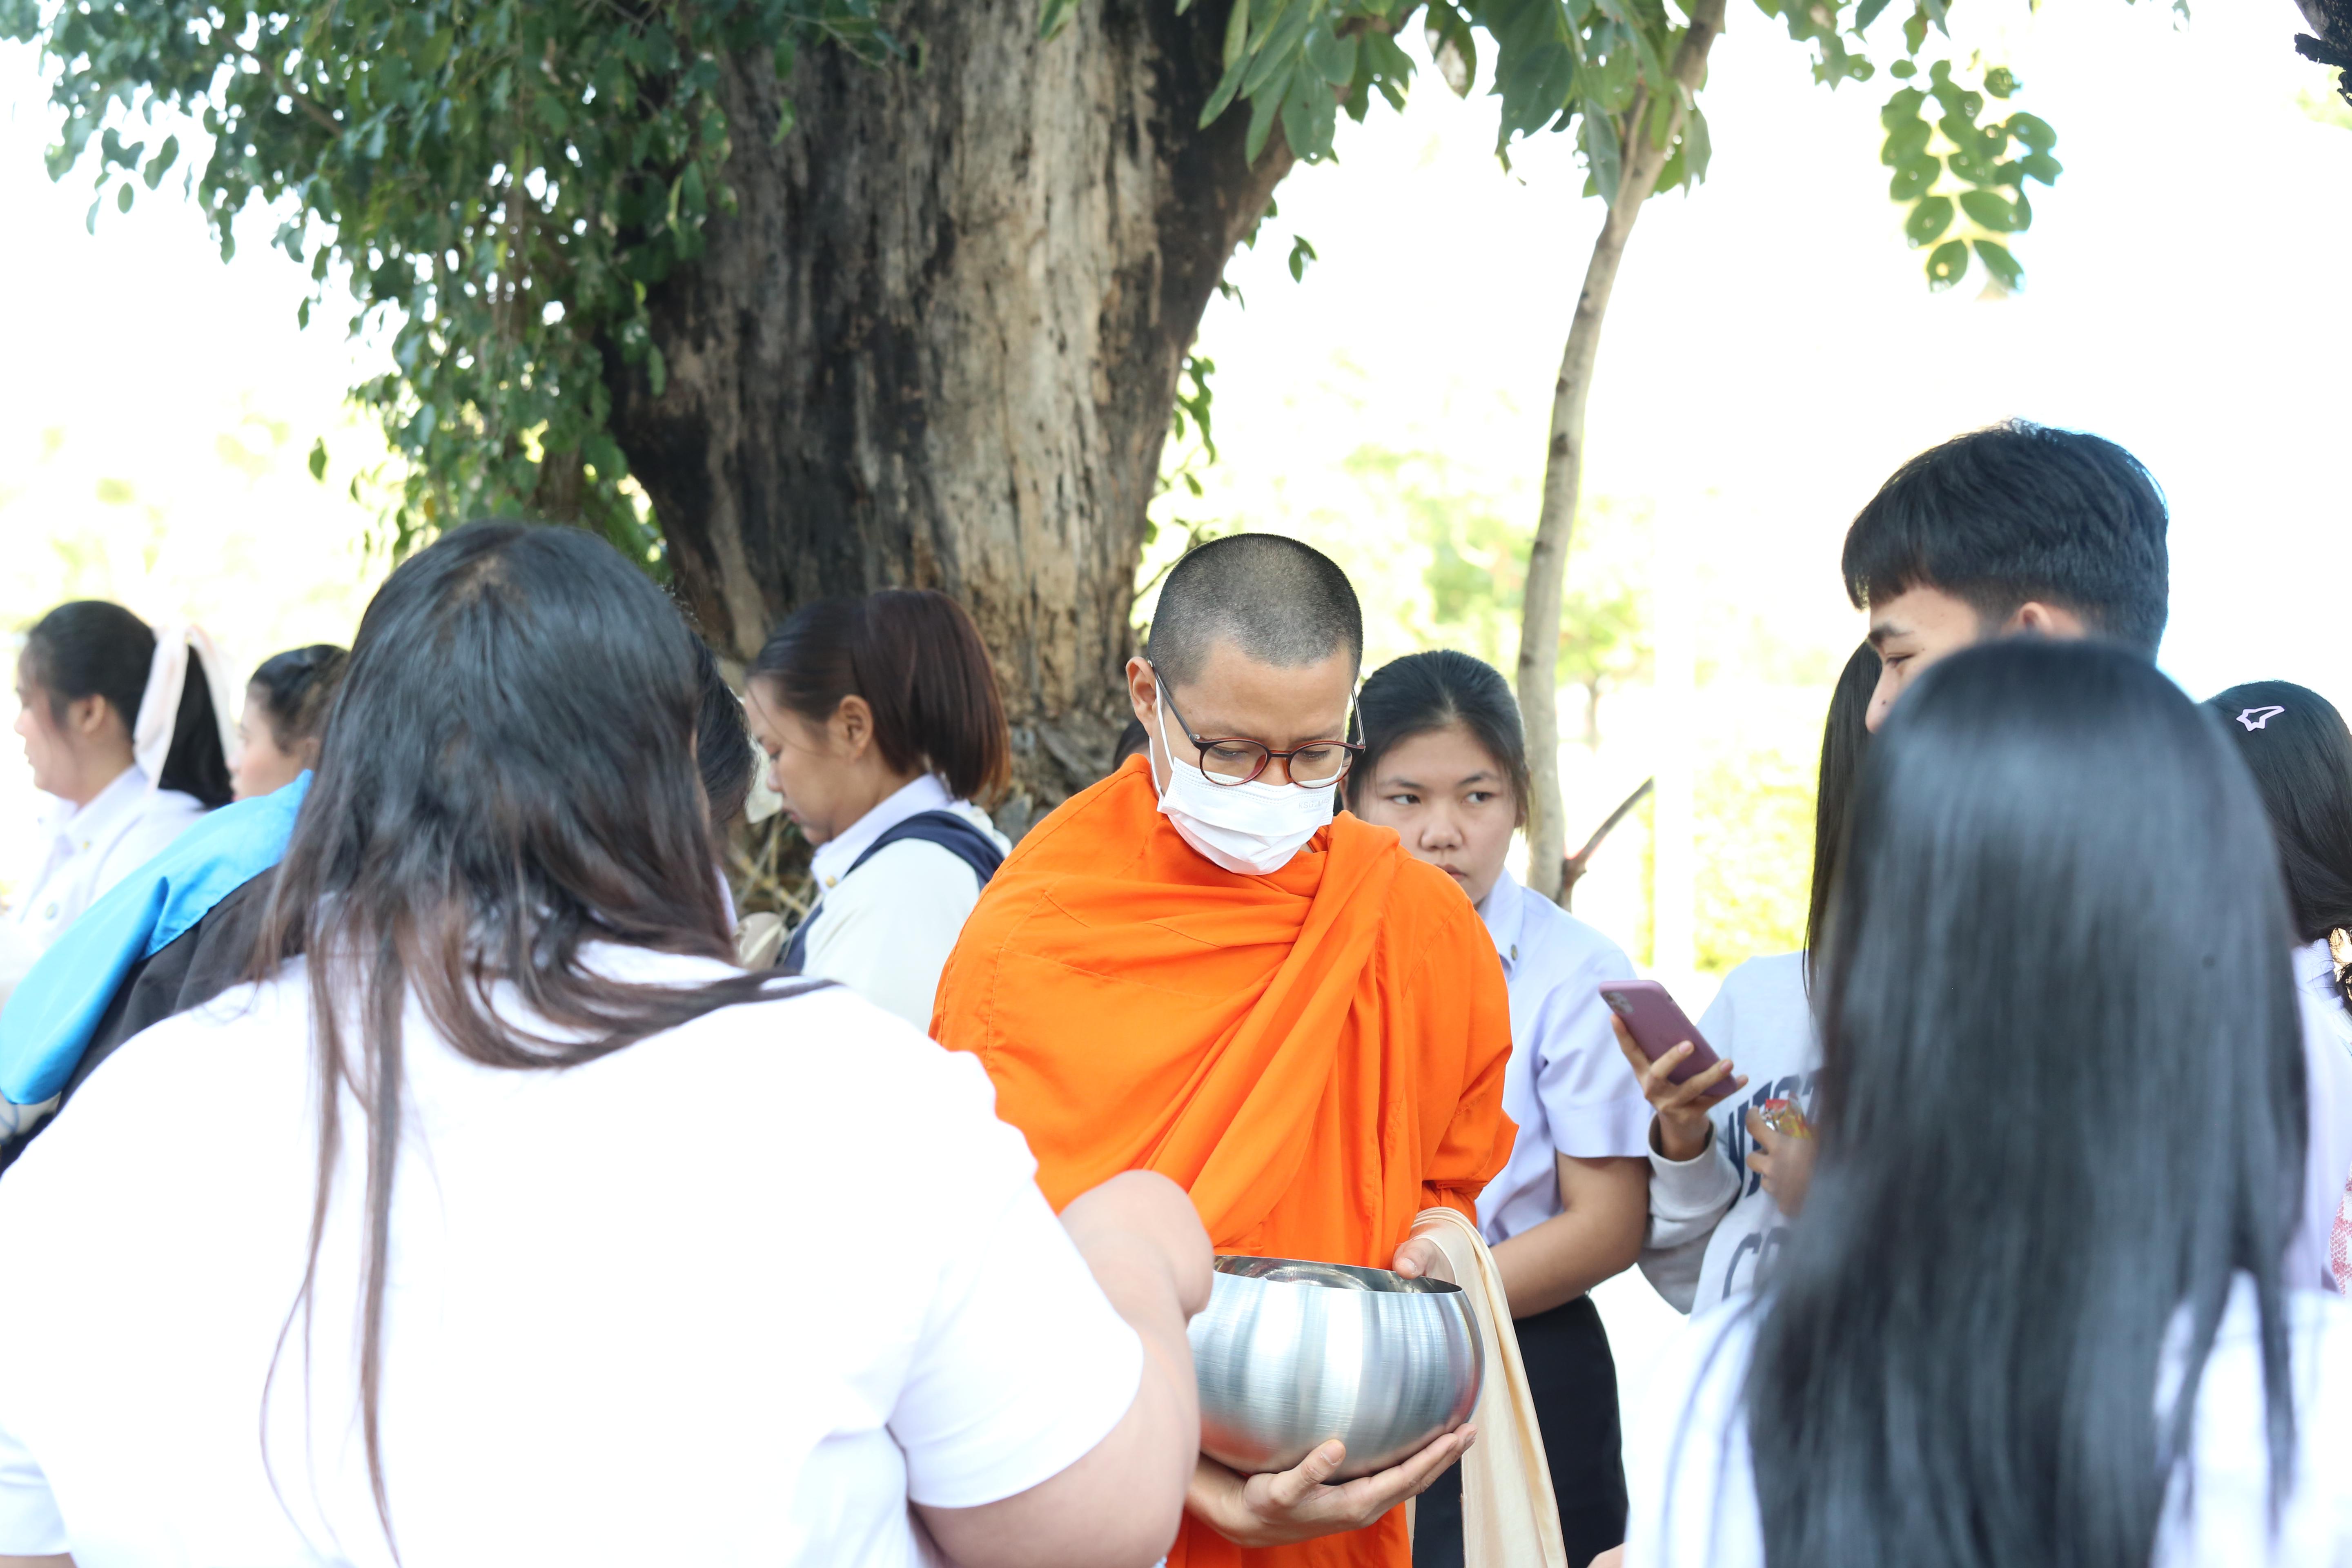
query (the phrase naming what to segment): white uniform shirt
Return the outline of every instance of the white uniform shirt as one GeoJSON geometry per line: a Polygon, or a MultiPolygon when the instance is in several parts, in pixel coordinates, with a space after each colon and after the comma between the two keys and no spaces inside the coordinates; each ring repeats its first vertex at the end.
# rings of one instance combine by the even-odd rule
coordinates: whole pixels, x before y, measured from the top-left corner
{"type": "Polygon", "coordinates": [[[996,832],[985,811],[952,797],[937,775],[925,773],[878,804],[812,856],[811,871],[820,889],[802,973],[836,981],[921,1029],[929,1030],[940,973],[980,895],[981,882],[968,863],[950,850],[924,841],[902,840],[887,847],[850,876],[850,868],[881,835],[911,816],[929,811],[951,811],[1009,851],[1011,842],[996,832]]]}
{"type": "MultiPolygon", "coordinates": [[[[1022,1135],[995,1119],[987,1075],[844,989],[730,1008],[563,1071],[498,1070],[460,1058],[412,1005],[404,1027],[411,1100],[394,1204],[380,1412],[389,1507],[404,1562],[488,1568],[750,1563],[908,1567],[925,1559],[908,1502],[965,1508],[1009,1497],[1066,1469],[1118,1423],[1138,1390],[1143,1352],[1045,1204],[1022,1135]]],[[[0,1255],[15,1261],[0,1302],[0,1555],[71,1552],[82,1568],[390,1566],[371,1500],[354,1408],[364,1120],[347,1099],[344,1152],[318,1268],[306,1440],[301,1319],[276,1367],[264,1470],[263,1386],[303,1272],[316,1171],[307,981],[299,960],[274,981],[166,1021],[128,1043],[0,1183],[0,1255]]],[[[606,948],[598,967],[633,980],[698,984],[739,972],[711,961],[606,948]]]]}
{"type": "Polygon", "coordinates": [[[44,815],[39,862],[0,923],[0,1003],[58,935],[116,882],[160,852],[205,813],[202,804],[184,792],[151,788],[147,773],[134,763],[81,807],[54,796],[44,815]]]}
{"type": "Polygon", "coordinates": [[[1749,960],[1732,971],[1697,1026],[1711,1047],[1749,1079],[1748,1089],[1709,1108],[1711,1132],[1707,1146],[1687,1162],[1666,1160],[1644,1140],[1652,1167],[1649,1228],[1640,1259],[1642,1270],[1663,1298],[1681,1310],[1703,1310],[1755,1287],[1784,1240],[1788,1220],[1745,1163],[1751,1146],[1744,1114],[1775,1098],[1795,1100],[1810,1117],[1822,1058],[1804,981],[1801,952],[1749,960]]]}
{"type": "Polygon", "coordinates": [[[2352,1175],[2352,1017],[2335,982],[2335,970],[2326,942],[2319,941],[2296,949],[2294,959],[2305,1046],[2310,1131],[2304,1198],[2299,1226],[2289,1249],[2287,1285],[2339,1289],[2329,1259],[2329,1241],[2335,1216],[2345,1194],[2347,1175],[2352,1175]]]}
{"type": "Polygon", "coordinates": [[[1508,1163],[1478,1198],[1480,1230],[1490,1245],[1497,1244],[1561,1213],[1556,1157],[1641,1157],[1650,1111],[1617,1044],[1596,987],[1607,981],[1634,978],[1635,969],[1613,942],[1543,896],[1523,888],[1505,870],[1480,907],[1507,977],[1513,1045],[1504,1080],[1503,1107],[1519,1129],[1508,1163]]]}
{"type": "MultiPolygon", "coordinates": [[[[2273,1536],[2269,1521],[2269,1469],[2260,1343],[2251,1281],[2242,1279],[2233,1291],[2198,1390],[2189,1449],[2189,1488],[2175,1479],[2150,1568],[2342,1568],[2352,1560],[2352,1425],[2342,1417],[2352,1405],[2352,1305],[2311,1290],[2288,1292],[2291,1380],[2296,1402],[2294,1479],[2273,1536]]],[[[1651,1388],[1629,1426],[1625,1468],[1631,1498],[1625,1568],[1766,1568],[1743,1388],[1752,1353],[1756,1315],[1745,1300],[1701,1314],[1658,1361],[1651,1388]]],[[[2181,1380],[2179,1356],[2168,1356],[2151,1397],[2158,1402],[2181,1380]]]]}

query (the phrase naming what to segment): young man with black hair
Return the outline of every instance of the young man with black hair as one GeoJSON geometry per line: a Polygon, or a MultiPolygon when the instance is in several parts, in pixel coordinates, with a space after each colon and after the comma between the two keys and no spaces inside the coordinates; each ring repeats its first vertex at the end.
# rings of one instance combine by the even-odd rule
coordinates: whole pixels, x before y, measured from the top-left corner
{"type": "Polygon", "coordinates": [[[1846,538],[1841,564],[1851,600],[1870,613],[1869,640],[1882,658],[1882,675],[1866,720],[1873,732],[1910,681],[1939,658],[1990,637],[2021,632],[2061,637],[2098,637],[2154,659],[2168,616],[2168,512],[2162,493],[2145,468],[2122,447],[2096,436],[2012,421],[1951,438],[1903,464],[1856,517],[1846,538]]]}

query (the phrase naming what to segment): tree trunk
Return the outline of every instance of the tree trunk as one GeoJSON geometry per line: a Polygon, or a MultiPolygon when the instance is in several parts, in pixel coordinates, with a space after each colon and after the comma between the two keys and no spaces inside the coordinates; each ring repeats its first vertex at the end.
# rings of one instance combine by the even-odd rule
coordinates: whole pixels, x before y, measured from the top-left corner
{"type": "MultiPolygon", "coordinates": [[[[1628,116],[1637,133],[1623,138],[1624,154],[1619,186],[1593,249],[1555,384],[1540,513],[1528,569],[1517,679],[1532,775],[1528,823],[1528,886],[1558,900],[1565,893],[1565,829],[1558,761],[1557,660],[1561,627],[1564,569],[1580,492],[1587,403],[1601,328],[1626,243],[1642,207],[1654,188],[1683,117],[1677,102],[1664,147],[1639,132],[1646,116],[1646,99],[1639,94],[1628,116]]],[[[1675,81],[1694,94],[1705,79],[1707,54],[1723,26],[1726,0],[1697,0],[1670,69],[1675,81]]]]}
{"type": "Polygon", "coordinates": [[[656,396],[644,366],[613,374],[615,433],[663,527],[676,583],[715,644],[748,658],[780,617],[814,596],[902,584],[946,589],[970,608],[996,661],[1014,734],[1015,787],[997,818],[1013,834],[1101,773],[1126,708],[1118,671],[1130,651],[1133,584],[1181,364],[1224,264],[1292,161],[1276,136],[1253,169],[1244,159],[1244,113],[1195,128],[1218,76],[1227,5],[1210,0],[1178,16],[1173,0],[1095,0],[1054,41],[1038,41],[1038,0],[915,0],[892,11],[892,28],[919,50],[919,62],[873,69],[833,47],[806,49],[782,91],[764,57],[723,61],[738,216],[710,222],[707,255],[656,289],[647,300],[668,383],[656,396]],[[798,128],[773,136],[785,97],[798,128]]]}

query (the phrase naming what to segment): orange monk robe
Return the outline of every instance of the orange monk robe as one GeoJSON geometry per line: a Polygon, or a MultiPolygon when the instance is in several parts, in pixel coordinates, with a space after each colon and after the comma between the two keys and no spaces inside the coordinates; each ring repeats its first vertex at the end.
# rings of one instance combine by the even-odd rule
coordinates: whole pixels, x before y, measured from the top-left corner
{"type": "MultiPolygon", "coordinates": [[[[979,1054],[996,1085],[998,1114],[1028,1137],[1044,1192],[1055,1207],[1126,1169],[1155,1169],[1187,1187],[1218,1251],[1388,1267],[1420,1208],[1444,1203],[1475,1217],[1475,1196],[1507,1162],[1516,1131],[1500,1106],[1511,1042],[1505,981],[1490,935],[1455,883],[1404,852],[1394,833],[1342,814],[1286,866],[1263,878],[1225,872],[1190,848],[1160,813],[1146,758],[1139,757],[1035,826],[991,880],[941,974],[931,1032],[945,1046],[979,1054]]],[[[1284,1548],[1244,1552],[1188,1516],[1170,1568],[1409,1568],[1402,1508],[1367,1530],[1284,1548]]]]}

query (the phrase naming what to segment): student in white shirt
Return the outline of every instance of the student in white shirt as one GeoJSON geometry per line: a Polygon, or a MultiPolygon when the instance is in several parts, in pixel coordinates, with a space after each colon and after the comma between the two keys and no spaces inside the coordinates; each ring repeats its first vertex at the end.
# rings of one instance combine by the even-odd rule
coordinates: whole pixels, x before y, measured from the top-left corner
{"type": "Polygon", "coordinates": [[[1759,1568],[1765,1563],[2081,1564],[2328,1568],[2352,1547],[2352,1307],[2283,1278],[2304,1166],[2303,1050],[2284,889],[2260,798],[2209,718],[2142,658],[2110,646],[2017,637],[1952,654],[1922,677],[1886,719],[1865,761],[1819,978],[1825,1054],[1816,1110],[1821,1146],[1803,1215],[1766,1287],[1705,1314],[1667,1354],[1627,1453],[1633,1499],[1625,1568],[1759,1568]]]}
{"type": "Polygon", "coordinates": [[[1009,780],[1010,741],[1001,696],[985,647],[963,607],[937,591],[884,590],[859,599],[824,598],[793,613],[764,646],[747,675],[746,707],[754,740],[772,761],[771,782],[815,851],[810,864],[819,898],[776,963],[782,972],[836,980],[919,1028],[928,1028],[940,973],[982,888],[1012,847],[976,801],[1001,796],[1009,780]]]}
{"type": "Polygon", "coordinates": [[[367,611],[311,787],[252,943],[252,982],[128,1041],[0,1184],[0,1257],[43,1259],[0,1289],[0,1560],[69,1553],[80,1568],[296,1568],[296,1564],[763,1563],[911,1568],[941,1553],[969,1568],[1153,1563],[1173,1538],[1199,1439],[1184,1319],[1207,1299],[1209,1244],[1180,1188],[1132,1173],[1052,1214],[1021,1136],[994,1119],[985,1074],[843,988],[734,968],[692,746],[698,694],[692,637],[663,595],[610,546],[581,531],[495,524],[457,530],[397,569],[367,611]]]}
{"type": "Polygon", "coordinates": [[[2290,1266],[2293,1284],[2319,1282],[2340,1292],[2352,1292],[2352,1280],[2338,1274],[2328,1241],[2352,1172],[2352,985],[2331,951],[2332,941],[2352,942],[2352,734],[2337,709],[2314,690],[2282,680],[2235,685],[2206,701],[2250,768],[2273,827],[2291,905],[2296,978],[2304,1014],[2312,1131],[2302,1224],[2290,1266]]]}
{"type": "Polygon", "coordinates": [[[242,800],[274,793],[316,764],[320,731],[348,654],[336,645],[318,644],[284,651],[263,661],[247,684],[243,712],[237,723],[230,766],[236,798],[242,800]]]}
{"type": "Polygon", "coordinates": [[[1688,1052],[1681,1047],[1653,1065],[1618,1026],[1619,1044],[1656,1114],[1646,1137],[1650,1165],[1649,1226],[1640,1260],[1643,1272],[1664,1299],[1685,1313],[1756,1287],[1785,1241],[1788,1219],[1799,1209],[1811,1141],[1773,1130],[1761,1121],[1769,1100],[1787,1100],[1800,1115],[1810,1115],[1820,1067],[1819,1041],[1809,994],[1811,952],[1824,927],[1852,793],[1867,738],[1866,716],[1880,673],[1880,658],[1866,642],[1849,658],[1832,693],[1819,758],[1812,880],[1804,951],[1748,960],[1733,970],[1699,1023],[1699,1031],[1721,1060],[1680,1085],[1667,1076],[1688,1052]],[[1709,1099],[1727,1079],[1733,1092],[1709,1099]]]}
{"type": "Polygon", "coordinates": [[[230,800],[225,704],[217,700],[218,662],[201,630],[168,627],[162,637],[123,606],[102,601],[75,601],[56,607],[32,626],[16,667],[16,734],[22,738],[36,787],[53,797],[44,815],[37,860],[0,922],[0,1003],[57,936],[120,879],[157,853],[204,813],[230,800]]]}
{"type": "MultiPolygon", "coordinates": [[[[1580,1564],[1622,1536],[1626,1508],[1613,1359],[1590,1288],[1632,1266],[1642,1240],[1647,1168],[1642,1157],[1648,1110],[1615,1047],[1597,986],[1635,973],[1625,955],[1606,937],[1514,879],[1503,864],[1528,799],[1528,766],[1518,709],[1507,685],[1494,668],[1461,652],[1435,651],[1397,659],[1372,675],[1357,698],[1364,752],[1349,772],[1349,806],[1368,822],[1395,828],[1408,852],[1447,871],[1481,912],[1506,970],[1514,1045],[1504,1084],[1504,1109],[1518,1128],[1509,1163],[1479,1196],[1476,1217],[1505,1283],[1534,1400],[1570,1562],[1580,1564]]],[[[1460,1478],[1450,1470],[1419,1500],[1413,1558],[1420,1568],[1459,1568],[1464,1552],[1460,1478]]]]}

